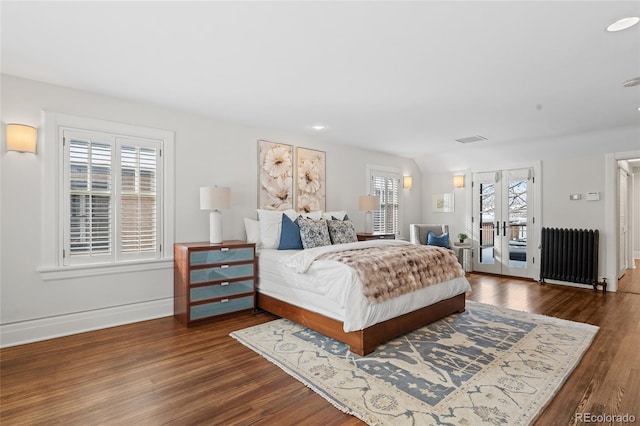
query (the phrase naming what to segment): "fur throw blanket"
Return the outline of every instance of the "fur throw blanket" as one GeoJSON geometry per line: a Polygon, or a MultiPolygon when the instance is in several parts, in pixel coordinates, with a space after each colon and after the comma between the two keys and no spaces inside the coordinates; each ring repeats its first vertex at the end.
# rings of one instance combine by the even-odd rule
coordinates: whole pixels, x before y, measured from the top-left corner
{"type": "Polygon", "coordinates": [[[458,277],[464,276],[464,272],[452,250],[439,247],[419,245],[402,245],[404,246],[374,247],[321,254],[317,259],[339,261],[355,269],[358,273],[363,284],[364,295],[370,303],[377,303],[432,285],[458,277]]]}

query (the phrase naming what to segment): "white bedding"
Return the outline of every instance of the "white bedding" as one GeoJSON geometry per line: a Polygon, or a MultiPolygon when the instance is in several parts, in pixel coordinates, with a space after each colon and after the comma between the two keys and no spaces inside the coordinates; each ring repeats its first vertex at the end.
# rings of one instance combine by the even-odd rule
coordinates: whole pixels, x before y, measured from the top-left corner
{"type": "Polygon", "coordinates": [[[371,240],[362,242],[322,247],[304,250],[287,250],[265,249],[259,250],[258,285],[259,292],[289,303],[324,315],[343,322],[345,332],[360,330],[378,323],[471,290],[466,277],[461,277],[431,286],[376,304],[370,304],[363,294],[361,281],[356,271],[342,263],[331,260],[315,260],[315,256],[331,250],[360,248],[376,246],[410,244],[400,240],[371,240]]]}

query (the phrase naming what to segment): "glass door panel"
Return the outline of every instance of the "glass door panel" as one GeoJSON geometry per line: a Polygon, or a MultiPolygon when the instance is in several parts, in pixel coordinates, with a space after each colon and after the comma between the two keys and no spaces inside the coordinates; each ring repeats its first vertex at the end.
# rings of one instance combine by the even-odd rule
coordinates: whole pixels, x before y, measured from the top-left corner
{"type": "Polygon", "coordinates": [[[473,174],[473,223],[474,265],[473,269],[477,271],[497,274],[501,273],[500,254],[499,222],[501,215],[501,192],[497,172],[473,174]]]}
{"type": "Polygon", "coordinates": [[[479,223],[480,227],[479,232],[479,261],[481,264],[492,265],[495,263],[495,254],[496,256],[495,243],[496,239],[494,238],[495,230],[494,222],[495,224],[496,203],[495,195],[496,183],[480,183],[480,198],[479,223]]]}
{"type": "Polygon", "coordinates": [[[514,178],[510,177],[508,181],[508,198],[507,202],[508,214],[508,225],[505,229],[505,233],[508,256],[508,268],[527,269],[527,231],[528,209],[527,203],[528,179],[514,178]]]}

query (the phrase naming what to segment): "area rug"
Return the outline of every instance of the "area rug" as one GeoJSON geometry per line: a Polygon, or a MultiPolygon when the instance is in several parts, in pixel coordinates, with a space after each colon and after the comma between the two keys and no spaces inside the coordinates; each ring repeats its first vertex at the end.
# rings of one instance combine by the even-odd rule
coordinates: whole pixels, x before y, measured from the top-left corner
{"type": "Polygon", "coordinates": [[[381,345],[372,354],[362,357],[349,352],[348,346],[285,319],[280,319],[231,333],[232,337],[266,358],[331,402],[334,406],[372,425],[424,425],[531,424],[541,412],[576,366],[591,343],[598,330],[596,326],[500,308],[485,304],[468,301],[465,313],[452,315],[381,345]]]}

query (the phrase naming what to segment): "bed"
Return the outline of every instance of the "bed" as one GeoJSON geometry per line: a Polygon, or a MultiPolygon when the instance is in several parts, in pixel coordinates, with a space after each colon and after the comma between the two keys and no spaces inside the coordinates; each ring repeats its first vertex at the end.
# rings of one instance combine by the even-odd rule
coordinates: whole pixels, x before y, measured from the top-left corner
{"type": "Polygon", "coordinates": [[[304,250],[259,249],[258,254],[258,282],[257,305],[261,309],[290,320],[347,344],[352,352],[364,356],[374,351],[377,345],[407,332],[456,312],[463,312],[465,308],[465,293],[470,290],[470,285],[463,275],[372,304],[363,293],[363,284],[357,271],[347,264],[321,258],[329,253],[342,250],[367,249],[379,250],[384,247],[415,246],[408,242],[397,240],[372,240],[304,250]]]}

